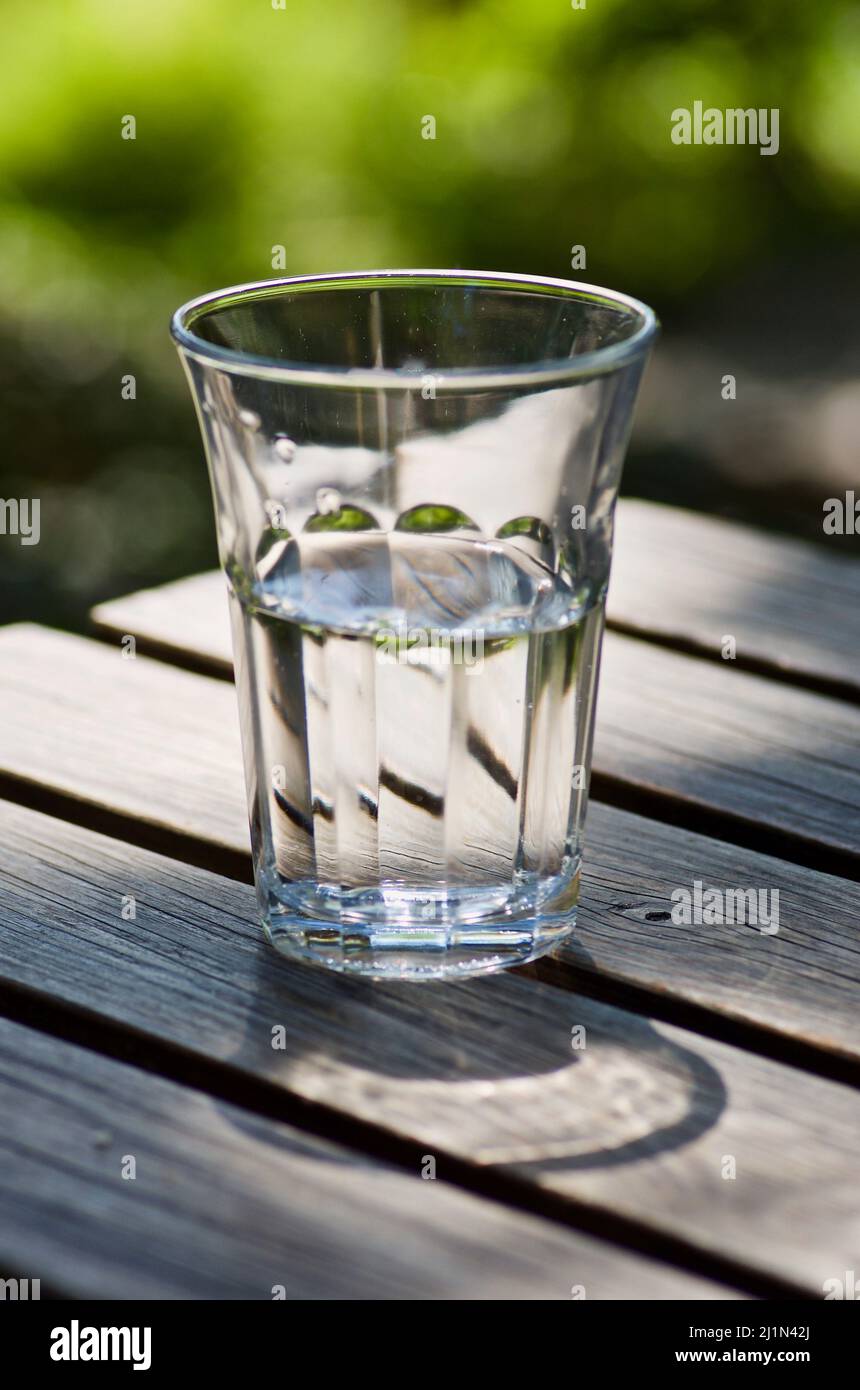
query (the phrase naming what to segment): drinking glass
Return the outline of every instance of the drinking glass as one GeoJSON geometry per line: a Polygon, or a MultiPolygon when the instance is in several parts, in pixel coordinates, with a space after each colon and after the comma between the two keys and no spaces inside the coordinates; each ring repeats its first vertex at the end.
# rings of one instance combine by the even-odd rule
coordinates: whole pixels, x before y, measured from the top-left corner
{"type": "Polygon", "coordinates": [[[210,293],[178,309],[171,325],[196,404],[211,477],[221,560],[228,586],[256,887],[266,934],[279,951],[338,970],[380,977],[459,977],[531,960],[574,930],[589,772],[593,714],[616,496],[639,378],[657,325],[652,310],[627,296],[590,285],[530,276],[464,271],[406,270],[281,279],[210,293]]]}

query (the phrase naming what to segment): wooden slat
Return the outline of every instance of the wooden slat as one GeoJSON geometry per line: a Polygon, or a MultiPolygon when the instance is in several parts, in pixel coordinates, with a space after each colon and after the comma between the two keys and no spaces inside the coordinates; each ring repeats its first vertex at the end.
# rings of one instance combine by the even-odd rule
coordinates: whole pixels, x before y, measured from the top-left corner
{"type": "MultiPolygon", "coordinates": [[[[610,622],[634,634],[674,642],[719,659],[725,635],[736,637],[738,663],[860,696],[860,563],[808,543],[775,536],[716,518],[632,499],[620,499],[616,515],[616,537],[607,613],[610,622]]],[[[222,577],[213,572],[122,597],[97,607],[92,618],[106,632],[135,634],[153,646],[180,655],[192,654],[222,671],[231,669],[230,637],[222,577]]]]}
{"type": "Polygon", "coordinates": [[[231,635],[227,594],[224,577],[219,571],[210,571],[146,590],[133,593],[99,605],[92,611],[91,618],[97,629],[108,635],[119,637],[131,635],[155,653],[182,658],[190,656],[220,674],[233,674],[231,635]]]}
{"type": "Polygon", "coordinates": [[[727,1298],[724,1288],[454,1188],[390,1167],[137,1069],[0,1019],[0,1265],[7,1276],[13,1270],[67,1296],[106,1298],[272,1298],[276,1285],[291,1299],[570,1299],[572,1285],[584,1285],[587,1298],[727,1298]],[[135,1178],[121,1176],[125,1157],[135,1158],[135,1178]]]}
{"type": "Polygon", "coordinates": [[[728,664],[711,663],[665,650],[639,640],[608,633],[604,644],[593,764],[599,773],[641,793],[657,792],[692,813],[718,814],[755,830],[788,833],[800,844],[823,846],[857,865],[860,852],[857,830],[857,808],[860,803],[860,707],[740,671],[728,664]]]}
{"type": "Polygon", "coordinates": [[[805,542],[779,537],[717,518],[637,500],[623,499],[619,504],[608,612],[610,621],[642,635],[680,642],[718,659],[725,634],[736,637],[738,662],[860,695],[860,563],[805,542]]]}
{"type": "MultiPolygon", "coordinates": [[[[860,707],[746,672],[731,662],[705,661],[610,631],[604,641],[594,752],[594,771],[615,784],[617,793],[669,802],[675,817],[718,817],[748,836],[790,834],[796,855],[824,868],[854,874],[860,866],[860,849],[855,824],[860,795],[860,707]]],[[[135,633],[162,652],[185,650],[199,660],[209,656],[213,669],[230,670],[229,623],[221,576],[204,575],[118,602],[122,631],[135,633]]],[[[103,629],[112,621],[105,607],[96,611],[103,629]]]]}
{"type": "Polygon", "coordinates": [[[0,812],[6,862],[0,886],[0,976],[8,985],[66,1001],[199,1056],[412,1141],[437,1157],[442,1178],[447,1154],[536,1185],[548,1197],[698,1252],[698,1257],[730,1261],[816,1296],[833,1272],[856,1267],[860,1249],[855,1170],[860,1098],[850,1089],[742,1051],[510,973],[435,989],[369,983],[287,963],[264,945],[250,888],[8,804],[0,812]],[[120,904],[131,895],[137,904],[134,918],[123,921],[120,904]],[[571,1049],[573,1027],[585,1028],[586,1047],[571,1049]],[[272,1048],[272,1029],[284,1028],[284,1049],[272,1048]],[[731,1157],[737,1177],[722,1176],[731,1157]]]}
{"type": "Polygon", "coordinates": [[[218,849],[248,851],[249,835],[244,801],[235,692],[227,683],[196,676],[144,658],[124,659],[119,650],[40,628],[23,625],[0,629],[0,688],[3,697],[0,724],[0,769],[10,775],[62,793],[89,805],[127,815],[157,829],[168,829],[192,836],[201,833],[218,849]]]}
{"type": "MultiPolygon", "coordinates": [[[[855,884],[595,803],[588,814],[584,887],[578,936],[563,957],[579,969],[648,989],[663,997],[700,1004],[719,1014],[854,1060],[860,1058],[856,1003],[860,974],[860,888],[855,884]],[[734,926],[682,928],[647,916],[671,911],[671,891],[691,887],[697,878],[710,888],[753,887],[780,892],[780,932],[772,937],[734,926]]],[[[108,806],[127,819],[120,833],[156,844],[161,834],[189,835],[194,852],[168,838],[169,850],[216,868],[242,872],[247,864],[248,838],[234,691],[223,682],[183,672],[141,656],[130,662],[100,644],[39,629],[13,628],[0,632],[0,663],[6,695],[0,729],[0,766],[38,786],[90,804],[91,820],[108,806]]]]}
{"type": "Polygon", "coordinates": [[[602,979],[647,989],[662,1000],[700,1006],[727,1020],[767,1030],[787,1053],[800,1041],[833,1056],[860,1061],[860,885],[595,803],[589,810],[583,888],[576,935],[561,958],[602,979]],[[779,931],[770,935],[742,925],[675,924],[671,917],[675,889],[691,890],[697,880],[706,889],[756,888],[779,894],[779,931]]]}

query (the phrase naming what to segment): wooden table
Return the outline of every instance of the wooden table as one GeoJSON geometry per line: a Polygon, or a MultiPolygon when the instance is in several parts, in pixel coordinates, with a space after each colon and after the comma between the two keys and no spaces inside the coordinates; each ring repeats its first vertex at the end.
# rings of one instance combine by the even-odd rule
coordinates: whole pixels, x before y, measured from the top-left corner
{"type": "Polygon", "coordinates": [[[600,697],[584,891],[577,937],[554,959],[487,979],[440,986],[373,984],[287,963],[263,942],[253,902],[225,604],[220,576],[204,575],[104,605],[94,614],[97,641],[25,625],[0,629],[2,867],[0,871],[0,1275],[41,1279],[44,1292],[100,1297],[702,1299],[789,1295],[821,1299],[826,1281],[860,1269],[858,1206],[860,905],[860,565],[806,546],[673,510],[628,501],[621,508],[600,697]],[[671,892],[700,880],[706,887],[779,889],[780,929],[771,936],[745,926],[674,925],[671,892]],[[736,660],[721,658],[725,636],[736,638],[736,660]],[[124,635],[136,636],[136,659],[123,658],[124,635]]]}

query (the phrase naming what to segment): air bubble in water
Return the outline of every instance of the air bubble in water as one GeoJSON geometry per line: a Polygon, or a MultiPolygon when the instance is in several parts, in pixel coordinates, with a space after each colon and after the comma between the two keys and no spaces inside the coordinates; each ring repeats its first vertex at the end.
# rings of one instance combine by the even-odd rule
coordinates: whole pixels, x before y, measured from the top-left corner
{"type": "Polygon", "coordinates": [[[286,462],[291,462],[295,455],[296,447],[293,441],[286,435],[281,434],[275,437],[273,446],[275,452],[279,458],[286,462]]]}

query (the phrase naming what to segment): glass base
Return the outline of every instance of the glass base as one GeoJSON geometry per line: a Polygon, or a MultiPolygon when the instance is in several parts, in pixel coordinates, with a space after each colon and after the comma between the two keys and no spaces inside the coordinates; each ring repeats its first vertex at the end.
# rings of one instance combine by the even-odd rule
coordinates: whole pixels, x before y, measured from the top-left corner
{"type": "Polygon", "coordinates": [[[339,890],[314,884],[281,882],[262,892],[264,929],[269,942],[282,954],[344,973],[378,979],[419,980],[462,978],[489,973],[537,959],[574,932],[579,872],[539,883],[506,885],[493,889],[387,888],[339,890]]]}

